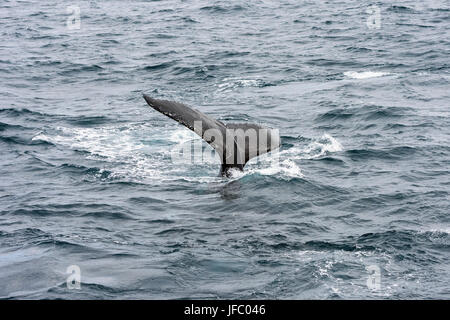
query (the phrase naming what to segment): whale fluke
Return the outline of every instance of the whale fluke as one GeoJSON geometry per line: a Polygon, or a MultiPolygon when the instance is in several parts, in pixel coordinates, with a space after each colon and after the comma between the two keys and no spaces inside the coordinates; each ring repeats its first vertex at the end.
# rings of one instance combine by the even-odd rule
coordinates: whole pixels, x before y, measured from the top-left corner
{"type": "Polygon", "coordinates": [[[144,94],[143,96],[149,106],[180,123],[193,131],[214,148],[218,153],[221,160],[221,174],[229,177],[229,169],[236,168],[242,171],[245,165],[250,159],[268,152],[281,146],[278,131],[257,124],[239,123],[233,123],[225,124],[208,116],[201,112],[182,103],[171,101],[155,99],[144,94]]]}

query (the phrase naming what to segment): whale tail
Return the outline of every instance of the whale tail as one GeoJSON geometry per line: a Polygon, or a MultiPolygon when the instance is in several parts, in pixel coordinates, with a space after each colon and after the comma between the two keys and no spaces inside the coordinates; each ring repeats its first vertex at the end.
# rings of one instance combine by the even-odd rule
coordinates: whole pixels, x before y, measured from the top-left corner
{"type": "Polygon", "coordinates": [[[280,141],[278,130],[271,129],[257,124],[237,123],[233,123],[225,124],[218,120],[212,118],[197,110],[178,102],[155,99],[144,94],[143,96],[149,106],[178,122],[193,131],[214,148],[221,160],[221,174],[227,176],[230,174],[229,170],[235,168],[242,171],[246,163],[251,159],[275,149],[280,146],[280,141]]]}

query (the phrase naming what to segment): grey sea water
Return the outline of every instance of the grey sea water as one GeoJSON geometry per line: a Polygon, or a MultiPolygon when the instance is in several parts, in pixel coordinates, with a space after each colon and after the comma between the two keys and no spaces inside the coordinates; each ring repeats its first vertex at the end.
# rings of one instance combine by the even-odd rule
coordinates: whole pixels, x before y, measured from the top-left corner
{"type": "Polygon", "coordinates": [[[0,11],[0,298],[15,299],[135,299],[226,298],[259,299],[423,299],[450,298],[450,198],[450,89],[450,1],[406,1],[255,1],[19,1],[1,0],[0,11]],[[142,92],[158,98],[182,101],[224,122],[254,122],[280,129],[282,145],[279,153],[247,164],[246,171],[229,179],[218,177],[219,162],[196,163],[173,161],[171,154],[178,145],[197,139],[190,131],[148,107],[142,97],[142,92]],[[78,266],[82,276],[80,290],[67,285],[69,266],[78,266]]]}

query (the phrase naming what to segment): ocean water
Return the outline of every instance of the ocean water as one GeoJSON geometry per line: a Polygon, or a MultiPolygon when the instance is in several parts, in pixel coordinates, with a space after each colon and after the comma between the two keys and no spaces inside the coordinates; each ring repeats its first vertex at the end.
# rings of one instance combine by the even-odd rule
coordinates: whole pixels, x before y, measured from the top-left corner
{"type": "Polygon", "coordinates": [[[222,1],[2,1],[0,10],[0,298],[9,299],[217,299],[450,299],[450,112],[450,1],[293,1],[238,0],[222,1]],[[248,164],[244,173],[235,173],[230,179],[218,177],[219,163],[212,157],[207,161],[174,161],[172,152],[185,143],[200,142],[189,130],[145,105],[142,94],[186,103],[222,121],[260,123],[280,130],[282,148],[248,164]]]}

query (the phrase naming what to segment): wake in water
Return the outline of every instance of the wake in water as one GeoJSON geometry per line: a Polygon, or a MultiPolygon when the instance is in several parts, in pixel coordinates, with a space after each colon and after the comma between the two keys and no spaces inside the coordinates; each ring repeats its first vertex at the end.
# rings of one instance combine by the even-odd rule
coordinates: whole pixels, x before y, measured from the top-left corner
{"type": "MultiPolygon", "coordinates": [[[[140,123],[134,123],[124,126],[117,126],[93,128],[80,128],[58,127],[53,133],[41,132],[33,137],[32,141],[44,141],[79,152],[86,152],[85,159],[99,161],[98,165],[111,172],[110,179],[124,179],[139,182],[158,180],[162,181],[177,180],[181,179],[194,182],[199,181],[207,182],[216,181],[216,177],[208,177],[220,162],[214,150],[205,144],[200,137],[191,131],[183,128],[175,129],[169,132],[140,123]],[[202,147],[203,157],[197,157],[176,159],[172,156],[182,148],[198,146],[202,147]],[[190,172],[194,167],[200,176],[194,178],[190,172]]],[[[295,178],[305,178],[300,166],[301,160],[316,159],[343,150],[341,143],[330,135],[325,133],[320,138],[310,139],[308,144],[302,146],[300,142],[296,145],[264,155],[249,162],[245,172],[233,171],[232,179],[239,179],[245,176],[257,175],[272,176],[279,179],[288,180],[295,178]]]]}

